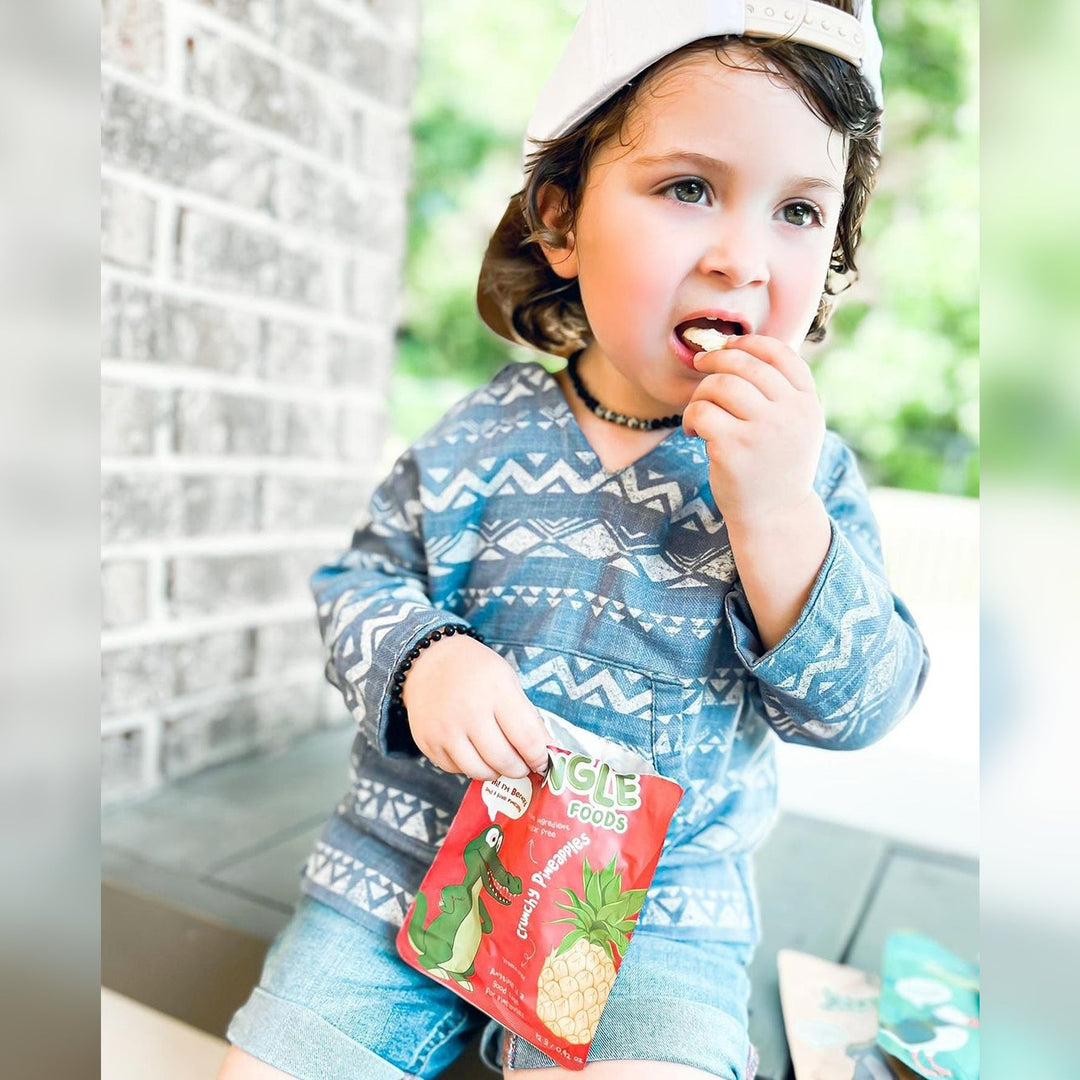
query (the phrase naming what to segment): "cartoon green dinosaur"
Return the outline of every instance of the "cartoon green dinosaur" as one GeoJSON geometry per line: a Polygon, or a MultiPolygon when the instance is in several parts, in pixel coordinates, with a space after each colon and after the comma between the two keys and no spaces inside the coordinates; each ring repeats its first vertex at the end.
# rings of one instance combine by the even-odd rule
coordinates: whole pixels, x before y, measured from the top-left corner
{"type": "Polygon", "coordinates": [[[465,846],[463,854],[466,870],[463,882],[443,887],[439,903],[441,913],[425,928],[427,900],[422,892],[417,893],[415,905],[406,920],[407,935],[418,955],[417,960],[435,977],[458,982],[467,991],[473,990],[468,977],[474,974],[474,964],[483,934],[492,931],[493,923],[481,897],[482,889],[500,905],[509,906],[512,896],[522,892],[521,879],[509,873],[499,859],[498,852],[503,840],[503,830],[497,825],[492,825],[465,846]]]}

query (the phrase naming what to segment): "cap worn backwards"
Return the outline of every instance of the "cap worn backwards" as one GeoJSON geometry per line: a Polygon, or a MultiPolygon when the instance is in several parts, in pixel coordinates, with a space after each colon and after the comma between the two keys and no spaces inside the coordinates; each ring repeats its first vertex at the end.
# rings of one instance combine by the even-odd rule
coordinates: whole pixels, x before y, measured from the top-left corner
{"type": "Polygon", "coordinates": [[[589,0],[552,75],[543,87],[525,135],[524,160],[534,151],[536,142],[562,136],[643,70],[682,46],[699,39],[729,34],[792,40],[840,56],[858,67],[872,88],[878,106],[883,105],[880,72],[882,49],[873,21],[871,0],[863,0],[858,18],[815,0],[589,0]]]}

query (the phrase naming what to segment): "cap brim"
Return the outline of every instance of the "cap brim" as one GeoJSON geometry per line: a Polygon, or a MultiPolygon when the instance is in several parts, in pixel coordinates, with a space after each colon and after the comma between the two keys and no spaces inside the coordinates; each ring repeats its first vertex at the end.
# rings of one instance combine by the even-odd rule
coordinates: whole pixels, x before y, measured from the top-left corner
{"type": "Polygon", "coordinates": [[[516,196],[509,203],[490,240],[483,259],[478,281],[476,299],[478,311],[485,324],[500,336],[516,344],[522,344],[521,339],[513,332],[508,316],[489,287],[494,264],[520,257],[522,244],[528,234],[528,228],[516,196]]]}

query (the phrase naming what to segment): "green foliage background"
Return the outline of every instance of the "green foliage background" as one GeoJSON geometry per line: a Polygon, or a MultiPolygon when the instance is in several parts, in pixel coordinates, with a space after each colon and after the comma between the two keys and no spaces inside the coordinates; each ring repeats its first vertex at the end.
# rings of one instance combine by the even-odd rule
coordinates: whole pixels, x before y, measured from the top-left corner
{"type": "MultiPolygon", "coordinates": [[[[872,483],[969,495],[978,491],[978,192],[977,75],[978,9],[976,0],[880,0],[874,8],[885,51],[886,120],[883,164],[864,230],[858,282],[840,299],[826,341],[808,351],[831,425],[853,444],[872,483]]],[[[414,120],[414,166],[410,201],[405,302],[392,395],[394,435],[410,441],[433,423],[449,405],[512,359],[535,358],[537,354],[502,341],[484,327],[475,310],[475,286],[482,253],[510,195],[520,187],[521,139],[537,94],[560,52],[584,0],[517,0],[511,5],[481,0],[434,0],[426,4],[414,120]]]]}

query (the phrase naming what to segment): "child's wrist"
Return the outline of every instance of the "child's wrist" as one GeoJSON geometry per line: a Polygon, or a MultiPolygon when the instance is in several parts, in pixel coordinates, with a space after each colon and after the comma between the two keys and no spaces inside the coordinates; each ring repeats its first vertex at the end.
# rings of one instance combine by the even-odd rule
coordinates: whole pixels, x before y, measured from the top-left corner
{"type": "Polygon", "coordinates": [[[429,631],[407,652],[398,665],[392,678],[390,686],[390,719],[398,718],[407,720],[407,711],[403,698],[406,679],[416,660],[433,644],[443,639],[461,635],[470,637],[482,644],[486,639],[472,627],[458,623],[439,626],[429,631]]]}
{"type": "Polygon", "coordinates": [[[816,525],[827,513],[821,499],[812,489],[802,498],[790,504],[773,506],[766,509],[735,513],[724,513],[723,518],[728,531],[729,541],[734,544],[740,541],[745,542],[756,539],[765,534],[773,535],[784,534],[797,536],[809,527],[816,525]]]}

